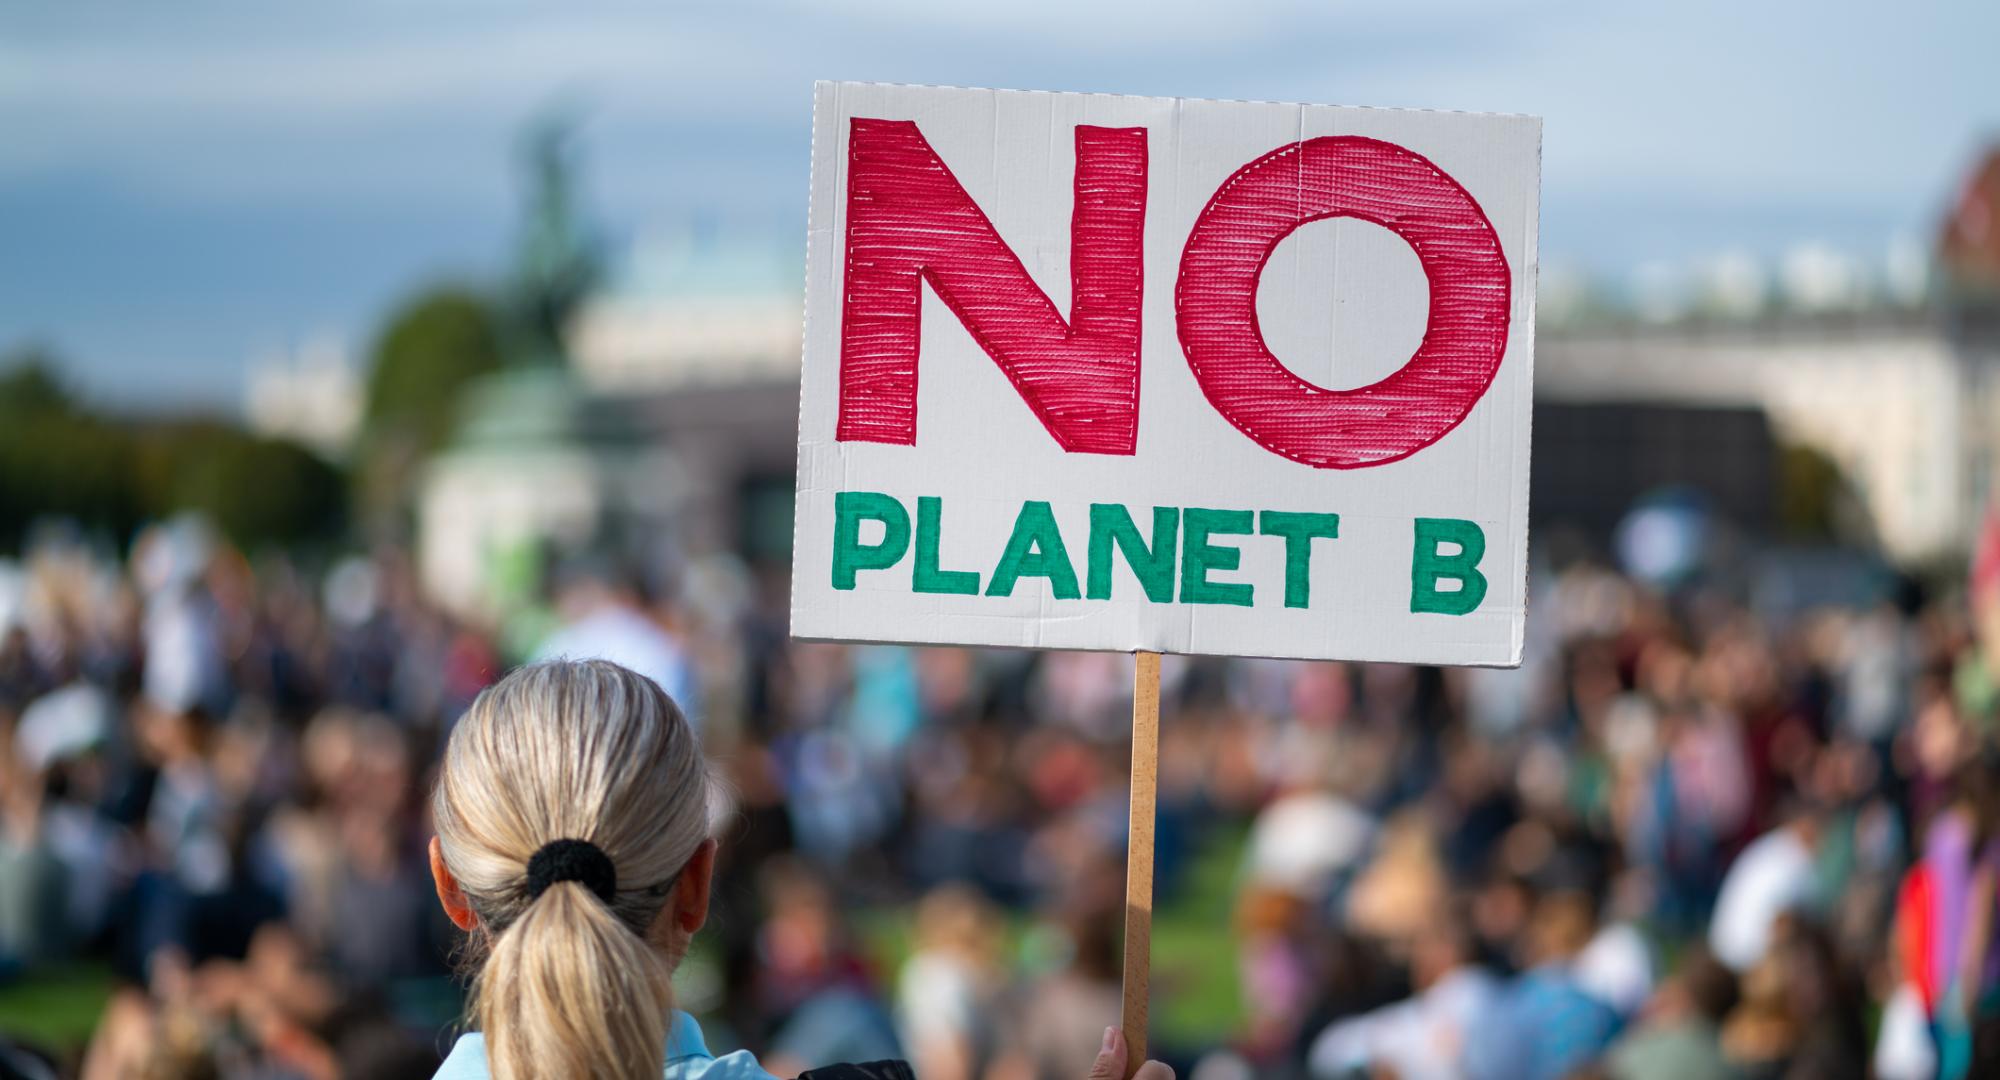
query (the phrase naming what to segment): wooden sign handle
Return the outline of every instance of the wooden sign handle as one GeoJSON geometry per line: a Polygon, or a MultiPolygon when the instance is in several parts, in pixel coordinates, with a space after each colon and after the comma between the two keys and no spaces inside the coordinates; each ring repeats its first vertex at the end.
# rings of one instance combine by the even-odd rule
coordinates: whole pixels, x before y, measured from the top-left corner
{"type": "Polygon", "coordinates": [[[1148,1041],[1150,952],[1153,900],[1158,754],[1160,653],[1140,652],[1136,654],[1133,702],[1125,933],[1124,937],[1122,1027],[1128,1049],[1124,1080],[1129,1080],[1146,1059],[1148,1041]]]}

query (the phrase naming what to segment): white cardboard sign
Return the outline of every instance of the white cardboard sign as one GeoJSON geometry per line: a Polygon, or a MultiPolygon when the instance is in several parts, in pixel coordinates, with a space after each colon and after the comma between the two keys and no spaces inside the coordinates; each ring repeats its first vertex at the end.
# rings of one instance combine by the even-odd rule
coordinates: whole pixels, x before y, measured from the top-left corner
{"type": "Polygon", "coordinates": [[[792,608],[792,633],[805,638],[1494,665],[1519,663],[1523,632],[1541,123],[1535,117],[822,82],[816,87],[792,608]]]}

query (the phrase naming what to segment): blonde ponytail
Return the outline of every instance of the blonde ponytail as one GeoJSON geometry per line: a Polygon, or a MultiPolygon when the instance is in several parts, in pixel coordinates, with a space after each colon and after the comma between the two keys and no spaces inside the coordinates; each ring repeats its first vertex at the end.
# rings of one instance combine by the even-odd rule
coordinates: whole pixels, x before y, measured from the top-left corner
{"type": "Polygon", "coordinates": [[[662,954],[619,922],[593,894],[574,881],[551,886],[511,927],[496,937],[475,989],[473,1013],[486,1038],[489,1067],[494,1078],[549,1077],[659,1078],[671,1007],[670,974],[662,954]]]}
{"type": "Polygon", "coordinates": [[[471,1014],[485,1037],[489,1068],[496,1080],[554,1076],[655,1080],[661,1074],[671,1015],[671,940],[657,935],[659,917],[678,874],[707,835],[708,774],[694,734],[673,702],[653,682],[609,662],[555,662],[522,668],[483,693],[453,731],[432,805],[444,861],[478,915],[487,956],[473,988],[471,1014]],[[609,858],[608,900],[581,879],[530,882],[529,865],[542,851],[564,840],[583,842],[609,858]]]}

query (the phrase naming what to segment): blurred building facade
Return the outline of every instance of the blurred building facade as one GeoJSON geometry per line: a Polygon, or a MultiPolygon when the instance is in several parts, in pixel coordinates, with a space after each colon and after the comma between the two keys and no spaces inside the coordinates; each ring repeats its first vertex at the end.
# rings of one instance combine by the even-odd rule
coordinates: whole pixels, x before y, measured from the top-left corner
{"type": "Polygon", "coordinates": [[[293,439],[330,458],[342,458],[353,440],[362,416],[362,386],[344,344],[334,338],[315,338],[291,349],[278,350],[252,362],[245,379],[244,416],[247,426],[258,435],[293,439]]]}
{"type": "Polygon", "coordinates": [[[723,243],[697,237],[643,246],[581,303],[569,321],[564,364],[482,381],[466,396],[458,436],[427,468],[417,505],[419,562],[427,588],[454,611],[483,614],[514,600],[553,561],[587,551],[654,578],[683,555],[729,548],[782,561],[788,556],[802,312],[792,251],[785,244],[723,243]]]}
{"type": "Polygon", "coordinates": [[[649,429],[680,465],[684,487],[676,533],[690,551],[726,547],[782,563],[789,560],[803,321],[802,276],[795,237],[753,234],[722,236],[710,228],[644,243],[613,286],[584,306],[572,328],[571,347],[575,369],[596,392],[632,402],[649,429]]]}
{"type": "MultiPolygon", "coordinates": [[[[1615,410],[1640,405],[1683,407],[1716,416],[1720,441],[1729,416],[1745,410],[1763,413],[1777,442],[1814,448],[1837,463],[1864,502],[1873,532],[1887,555],[1913,563],[1945,554],[1965,542],[1984,503],[1992,460],[1983,418],[1999,401],[1931,314],[1922,309],[1885,308],[1859,311],[1771,313],[1740,321],[1693,320],[1662,325],[1635,323],[1613,328],[1553,330],[1538,341],[1537,394],[1542,401],[1615,410]]],[[[1652,459],[1662,477],[1698,489],[1728,489],[1743,482],[1742,470],[1763,464],[1731,453],[1701,454],[1663,443],[1652,459]],[[1659,460],[1678,452],[1679,463],[1659,460]]],[[[1561,499],[1564,493],[1536,491],[1535,499],[1561,499]]]]}
{"type": "MultiPolygon", "coordinates": [[[[1734,416],[1747,409],[1763,413],[1778,444],[1815,449],[1837,463],[1863,504],[1873,536],[1886,555],[1907,565],[1962,554],[1992,498],[2000,464],[2000,226],[2000,150],[1993,150],[1969,173],[1927,253],[1894,246],[1875,282],[1851,261],[1810,245],[1789,254],[1769,273],[1742,258],[1717,261],[1696,303],[1666,311],[1642,309],[1627,318],[1544,322],[1537,355],[1537,399],[1579,410],[1672,409],[1710,416],[1709,447],[1690,446],[1684,434],[1631,452],[1654,474],[1692,488],[1725,492],[1740,489],[1758,460],[1715,447],[1744,445],[1734,416]]],[[[1533,499],[1540,505],[1577,503],[1577,491],[1545,488],[1540,467],[1533,499]]],[[[1607,441],[1642,439],[1644,425],[1608,425],[1607,441]]],[[[1537,458],[1549,449],[1538,422],[1537,458]]]]}
{"type": "MultiPolygon", "coordinates": [[[[1538,523],[1570,525],[1603,542],[1631,501],[1657,488],[1697,492],[1732,525],[1755,537],[1774,530],[1786,448],[1808,448],[1835,464],[1860,502],[1873,543],[1906,566],[1961,554],[2000,474],[2000,317],[2000,255],[2000,154],[1977,168],[1926,255],[1895,252],[1873,288],[1847,261],[1815,248],[1798,250],[1768,268],[1738,258],[1718,260],[1700,304],[1666,312],[1640,305],[1579,318],[1545,304],[1537,351],[1537,466],[1531,500],[1538,523]]],[[[575,309],[568,338],[570,381],[533,410],[533,433],[475,429],[433,468],[420,513],[427,575],[449,601],[479,597],[489,564],[526,544],[564,545],[607,536],[654,536],[688,552],[730,547],[781,563],[788,554],[803,310],[795,238],[692,232],[642,246],[575,309]]]]}

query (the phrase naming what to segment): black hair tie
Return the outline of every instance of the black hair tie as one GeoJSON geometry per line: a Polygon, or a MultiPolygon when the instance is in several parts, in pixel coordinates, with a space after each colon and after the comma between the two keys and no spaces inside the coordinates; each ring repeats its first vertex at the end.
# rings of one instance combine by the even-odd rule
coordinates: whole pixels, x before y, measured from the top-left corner
{"type": "Polygon", "coordinates": [[[587,841],[576,839],[559,839],[543,846],[529,860],[527,866],[528,889],[531,900],[538,897],[551,886],[559,882],[570,881],[581,883],[608,905],[613,901],[617,891],[617,877],[615,867],[610,858],[597,846],[587,841]]]}

